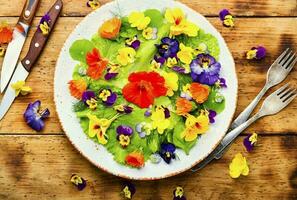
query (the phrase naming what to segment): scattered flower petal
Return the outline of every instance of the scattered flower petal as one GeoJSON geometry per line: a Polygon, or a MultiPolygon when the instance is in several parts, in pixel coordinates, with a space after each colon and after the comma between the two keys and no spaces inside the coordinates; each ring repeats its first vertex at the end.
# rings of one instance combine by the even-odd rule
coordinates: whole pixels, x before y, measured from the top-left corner
{"type": "Polygon", "coordinates": [[[0,45],[3,44],[8,44],[10,41],[11,43],[11,41],[13,37],[13,31],[11,27],[10,28],[6,22],[2,22],[0,26],[0,45]]]}
{"type": "Polygon", "coordinates": [[[176,188],[173,192],[174,197],[173,200],[186,200],[186,198],[184,194],[184,189],[181,187],[180,186],[176,187],[176,188]]]}
{"type": "Polygon", "coordinates": [[[68,83],[69,85],[69,89],[72,96],[80,100],[82,97],[83,92],[86,91],[87,87],[87,84],[85,80],[83,79],[80,79],[76,80],[72,80],[68,83]]]}
{"type": "Polygon", "coordinates": [[[100,28],[99,31],[99,33],[102,38],[109,39],[114,39],[118,36],[121,26],[121,19],[115,17],[111,19],[104,22],[100,28]]]}
{"type": "Polygon", "coordinates": [[[86,186],[86,180],[76,174],[73,174],[71,177],[70,181],[76,186],[79,191],[83,190],[86,186]]]}
{"type": "Polygon", "coordinates": [[[87,6],[92,8],[94,10],[98,9],[100,7],[100,3],[99,0],[88,0],[87,5],[87,6]]]}
{"type": "Polygon", "coordinates": [[[220,11],[219,15],[220,19],[223,23],[224,26],[227,27],[234,27],[234,18],[230,12],[226,9],[224,9],[220,11]]]}
{"type": "Polygon", "coordinates": [[[237,178],[241,175],[247,176],[249,173],[249,169],[246,158],[240,153],[236,154],[229,166],[229,173],[232,178],[237,178]]]}
{"type": "Polygon", "coordinates": [[[40,131],[44,128],[45,124],[43,120],[50,116],[50,112],[48,109],[42,110],[40,109],[41,105],[41,102],[38,100],[33,103],[30,103],[27,108],[23,116],[27,124],[33,129],[39,132],[40,131]]]}
{"type": "Polygon", "coordinates": [[[48,13],[46,14],[42,17],[38,26],[38,30],[42,32],[41,33],[45,36],[49,34],[50,30],[49,24],[51,20],[50,16],[48,13]]]}
{"type": "Polygon", "coordinates": [[[132,199],[134,194],[135,194],[136,190],[136,189],[135,185],[130,182],[125,182],[124,187],[122,191],[122,193],[125,199],[132,199]]]}
{"type": "Polygon", "coordinates": [[[266,55],[266,51],[265,47],[261,46],[256,46],[258,47],[252,47],[251,50],[247,51],[246,56],[247,59],[249,60],[254,59],[258,60],[263,59],[266,55]]]}
{"type": "Polygon", "coordinates": [[[243,143],[247,151],[250,152],[252,151],[257,142],[258,135],[256,134],[258,133],[252,133],[254,134],[249,134],[248,136],[244,138],[243,143]]]}
{"type": "Polygon", "coordinates": [[[17,81],[17,82],[11,85],[11,87],[15,90],[15,94],[16,98],[19,94],[23,95],[23,96],[28,94],[32,92],[32,89],[30,87],[25,85],[25,81],[17,81]]]}

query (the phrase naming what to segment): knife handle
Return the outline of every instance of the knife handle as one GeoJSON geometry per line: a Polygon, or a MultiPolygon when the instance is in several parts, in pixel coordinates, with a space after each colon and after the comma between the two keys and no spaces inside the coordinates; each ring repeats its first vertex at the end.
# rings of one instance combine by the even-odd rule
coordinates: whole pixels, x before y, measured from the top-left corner
{"type": "Polygon", "coordinates": [[[23,9],[18,22],[18,25],[20,21],[21,22],[29,26],[30,26],[32,22],[40,0],[26,0],[26,2],[23,9]]]}
{"type": "Polygon", "coordinates": [[[55,3],[47,13],[50,17],[50,21],[48,23],[49,29],[49,33],[46,35],[43,34],[39,28],[39,25],[31,41],[28,53],[27,54],[21,62],[22,64],[28,72],[30,71],[40,55],[45,46],[46,43],[50,35],[59,16],[63,6],[63,4],[62,0],[57,0],[55,3]]]}

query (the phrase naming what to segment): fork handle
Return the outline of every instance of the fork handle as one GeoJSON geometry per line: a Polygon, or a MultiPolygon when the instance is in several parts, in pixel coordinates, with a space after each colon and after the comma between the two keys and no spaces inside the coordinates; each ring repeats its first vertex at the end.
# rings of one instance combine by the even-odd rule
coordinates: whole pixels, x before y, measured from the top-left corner
{"type": "Polygon", "coordinates": [[[265,85],[252,102],[246,107],[244,111],[240,113],[240,114],[232,123],[229,130],[233,130],[234,129],[245,122],[249,117],[252,112],[255,108],[261,99],[270,87],[269,88],[268,84],[265,84],[265,85]]]}

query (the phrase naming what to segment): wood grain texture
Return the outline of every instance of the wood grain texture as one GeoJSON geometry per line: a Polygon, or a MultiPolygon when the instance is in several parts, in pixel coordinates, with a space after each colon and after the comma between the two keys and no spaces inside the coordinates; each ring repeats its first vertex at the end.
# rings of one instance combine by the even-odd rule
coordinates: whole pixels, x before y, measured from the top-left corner
{"type": "MultiPolygon", "coordinates": [[[[197,173],[187,172],[174,177],[158,181],[132,181],[136,185],[137,191],[134,200],[167,200],[172,199],[172,192],[175,187],[180,185],[184,187],[188,200],[223,199],[252,199],[297,199],[297,136],[281,136],[279,137],[261,137],[259,140],[259,146],[251,153],[246,153],[242,144],[243,137],[238,138],[236,142],[225,156],[220,160],[211,164],[197,173]],[[250,174],[246,177],[241,177],[235,180],[229,177],[228,172],[228,166],[234,155],[239,152],[243,153],[247,157],[250,170],[250,174]]],[[[123,179],[115,177],[99,170],[93,166],[75,150],[65,136],[0,136],[0,199],[28,199],[32,200],[37,199],[72,199],[102,199],[115,200],[120,199],[119,194],[122,187],[123,179]],[[84,191],[80,192],[71,184],[69,180],[72,173],[76,173],[88,180],[87,186],[84,191]]]]}
{"type": "MultiPolygon", "coordinates": [[[[236,115],[246,107],[258,93],[264,84],[267,70],[276,57],[287,47],[291,47],[297,51],[297,37],[296,30],[291,27],[297,27],[297,18],[243,18],[237,19],[235,29],[229,29],[222,26],[218,18],[209,18],[212,24],[221,32],[227,43],[234,57],[239,81],[239,92],[238,105],[236,115]],[[247,61],[244,56],[245,51],[258,44],[264,45],[268,51],[267,57],[262,61],[247,61]]],[[[64,17],[59,19],[51,37],[49,39],[47,46],[30,75],[26,83],[33,88],[33,93],[28,96],[16,98],[9,112],[0,123],[0,133],[26,133],[24,134],[32,133],[31,129],[25,125],[22,115],[28,103],[40,99],[44,107],[48,107],[52,113],[46,124],[45,133],[62,133],[61,127],[56,114],[53,99],[53,82],[55,65],[59,52],[68,36],[74,28],[83,18],[77,17],[64,17]]],[[[297,133],[297,129],[294,123],[297,119],[297,101],[294,101],[289,107],[277,115],[264,118],[260,120],[249,128],[246,132],[256,131],[260,133],[297,133]]],[[[291,81],[293,85],[297,85],[297,72],[295,67],[285,82],[291,81]]],[[[32,29],[29,34],[29,38],[26,42],[21,58],[28,48],[29,42],[36,27],[32,29]]],[[[16,22],[17,18],[6,18],[2,17],[0,20],[8,20],[10,24],[16,22]]],[[[35,19],[34,23],[34,27],[37,26],[39,19],[35,19]]],[[[70,70],[74,66],[69,66],[70,70]]],[[[0,63],[3,61],[1,57],[0,63]]]]}
{"type": "MultiPolygon", "coordinates": [[[[265,0],[261,1],[241,0],[223,0],[225,1],[217,0],[195,0],[191,1],[187,0],[180,0],[184,3],[190,7],[196,10],[202,14],[208,16],[217,16],[220,10],[224,8],[230,9],[234,15],[239,16],[297,16],[297,4],[296,0],[265,0]]],[[[91,8],[88,8],[86,5],[87,0],[64,0],[65,8],[62,15],[65,16],[84,16],[91,12],[91,8]]],[[[21,13],[22,5],[24,4],[24,0],[12,0],[8,2],[4,0],[0,0],[1,9],[0,16],[17,16],[21,13]],[[21,6],[14,6],[19,5],[21,6]]],[[[42,16],[50,7],[54,2],[54,0],[41,0],[39,8],[37,12],[37,16],[42,16]]],[[[112,0],[100,0],[102,5],[112,0]]]]}

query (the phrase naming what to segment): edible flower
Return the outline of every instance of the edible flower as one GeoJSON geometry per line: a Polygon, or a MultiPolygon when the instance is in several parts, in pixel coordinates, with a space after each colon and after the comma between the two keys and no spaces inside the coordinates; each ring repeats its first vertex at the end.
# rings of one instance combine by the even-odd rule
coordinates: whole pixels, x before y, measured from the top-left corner
{"type": "Polygon", "coordinates": [[[129,114],[133,111],[133,108],[129,106],[120,104],[121,105],[114,106],[114,109],[119,113],[124,114],[122,113],[129,114]]]}
{"type": "Polygon", "coordinates": [[[49,117],[50,113],[49,109],[41,110],[41,103],[38,99],[36,102],[30,103],[29,104],[23,116],[26,122],[30,127],[36,131],[40,131],[44,128],[45,124],[43,120],[49,117]]]}
{"type": "Polygon", "coordinates": [[[122,192],[123,195],[125,199],[132,199],[132,198],[136,191],[135,185],[130,182],[126,181],[128,182],[125,182],[122,192]]]}
{"type": "Polygon", "coordinates": [[[176,55],[179,50],[179,44],[178,40],[172,38],[166,37],[165,37],[161,39],[161,44],[157,45],[156,46],[158,50],[159,55],[164,58],[166,59],[170,57],[172,58],[177,56],[176,55]]]}
{"type": "Polygon", "coordinates": [[[184,194],[184,189],[181,187],[180,186],[176,187],[176,188],[173,192],[174,197],[173,200],[186,200],[186,198],[184,194]]]}
{"type": "Polygon", "coordinates": [[[176,158],[175,152],[176,148],[174,144],[170,143],[162,143],[161,146],[160,155],[167,164],[170,164],[171,160],[176,158]]]}
{"type": "Polygon", "coordinates": [[[144,165],[145,160],[144,159],[144,155],[142,153],[138,152],[131,152],[133,153],[129,153],[126,157],[125,160],[126,164],[132,167],[139,168],[143,167],[144,165]]]}
{"type": "Polygon", "coordinates": [[[136,53],[135,49],[134,49],[130,47],[125,47],[118,50],[118,52],[117,61],[123,66],[125,66],[134,62],[135,60],[136,53]]]}
{"type": "Polygon", "coordinates": [[[190,89],[191,85],[189,84],[187,84],[182,87],[182,91],[180,97],[184,98],[190,101],[191,99],[192,101],[192,95],[190,91],[190,89]]]}
{"type": "Polygon", "coordinates": [[[216,111],[212,110],[208,110],[208,112],[209,122],[213,124],[214,122],[215,124],[215,118],[217,114],[216,111]]]}
{"type": "Polygon", "coordinates": [[[226,9],[224,9],[220,11],[219,15],[220,19],[223,23],[224,26],[227,27],[234,27],[235,23],[234,25],[234,18],[230,12],[226,9]]]}
{"type": "Polygon", "coordinates": [[[189,72],[190,71],[185,68],[180,66],[173,66],[171,69],[176,72],[180,74],[188,74],[189,72]]]}
{"type": "Polygon", "coordinates": [[[227,88],[226,80],[223,78],[219,78],[217,82],[215,83],[215,87],[219,89],[222,88],[227,88]]]}
{"type": "Polygon", "coordinates": [[[187,114],[186,118],[187,118],[185,123],[186,127],[184,131],[182,132],[181,137],[186,139],[184,140],[188,142],[194,141],[197,138],[198,134],[202,134],[206,132],[209,128],[209,119],[207,115],[203,114],[201,114],[197,117],[193,116],[194,115],[187,114]]]}
{"type": "Polygon", "coordinates": [[[249,169],[246,158],[240,153],[237,153],[233,159],[229,166],[229,173],[232,178],[237,178],[241,175],[247,176],[249,173],[249,169]]]}
{"type": "Polygon", "coordinates": [[[256,46],[258,47],[252,47],[251,50],[247,51],[246,56],[247,59],[249,60],[254,59],[258,60],[263,59],[266,55],[266,51],[265,47],[261,46],[256,46]]]}
{"type": "Polygon", "coordinates": [[[13,32],[12,28],[8,26],[7,22],[2,22],[0,26],[0,45],[3,44],[8,44],[10,41],[11,43],[11,41],[13,37],[13,32]]]}
{"type": "Polygon", "coordinates": [[[244,138],[243,143],[245,147],[248,152],[251,152],[256,144],[258,139],[258,137],[257,133],[252,133],[254,134],[249,134],[248,136],[244,138]]]}
{"type": "Polygon", "coordinates": [[[153,129],[151,124],[150,123],[142,122],[140,123],[138,123],[135,128],[136,132],[138,133],[140,138],[142,138],[146,137],[146,136],[151,134],[151,132],[153,129]]]}
{"type": "Polygon", "coordinates": [[[176,64],[177,66],[177,61],[176,57],[171,58],[170,56],[167,60],[167,64],[166,62],[167,67],[171,68],[175,66],[176,64]]]}
{"type": "Polygon", "coordinates": [[[92,8],[94,10],[98,9],[100,7],[100,3],[99,0],[88,0],[87,5],[87,6],[92,8]]]}
{"type": "Polygon", "coordinates": [[[158,35],[157,37],[158,30],[157,28],[147,27],[147,28],[143,30],[142,35],[145,39],[149,40],[153,40],[157,39],[158,35]]]}
{"type": "Polygon", "coordinates": [[[118,36],[121,26],[121,20],[119,18],[115,17],[113,18],[108,20],[103,23],[99,30],[99,33],[102,38],[109,39],[114,39],[118,36]]]}
{"type": "Polygon", "coordinates": [[[122,93],[124,97],[127,101],[135,104],[141,108],[147,108],[154,103],[154,99],[159,97],[161,96],[165,96],[167,92],[167,88],[165,86],[165,80],[162,76],[155,72],[137,72],[135,73],[131,73],[128,78],[129,83],[126,84],[122,90],[122,93]]]}
{"type": "Polygon", "coordinates": [[[26,95],[32,92],[32,89],[28,86],[25,85],[25,81],[17,81],[17,82],[11,85],[11,87],[15,90],[15,94],[16,98],[19,94],[23,95],[26,95]]]}
{"type": "Polygon", "coordinates": [[[50,16],[48,13],[44,15],[41,19],[38,27],[39,31],[41,31],[41,33],[45,36],[49,34],[50,30],[49,24],[51,20],[50,16]]]}
{"type": "Polygon", "coordinates": [[[126,46],[130,47],[136,50],[139,48],[141,43],[137,36],[137,35],[132,38],[126,39],[125,42],[126,46]]]}
{"type": "Polygon", "coordinates": [[[90,138],[94,138],[96,135],[99,143],[104,145],[108,142],[107,139],[106,132],[107,130],[110,126],[112,122],[120,116],[119,114],[118,114],[114,116],[110,119],[100,118],[102,119],[97,118],[96,116],[91,114],[87,114],[87,116],[89,119],[89,125],[88,134],[90,138]]]}
{"type": "Polygon", "coordinates": [[[170,35],[175,36],[183,34],[187,35],[191,37],[194,37],[198,35],[198,31],[199,29],[194,23],[190,22],[186,19],[185,15],[181,9],[179,8],[174,8],[172,9],[168,8],[165,13],[165,17],[167,21],[171,24],[170,31],[170,35]]]}
{"type": "Polygon", "coordinates": [[[117,94],[114,92],[113,92],[109,89],[104,89],[100,91],[99,92],[99,97],[107,106],[111,106],[116,102],[117,98],[117,94]]]}
{"type": "Polygon", "coordinates": [[[221,63],[217,62],[215,58],[208,54],[199,54],[196,59],[193,60],[190,65],[191,71],[191,76],[193,80],[193,81],[198,82],[204,84],[210,85],[214,85],[218,80],[221,67],[221,63]]]}
{"type": "Polygon", "coordinates": [[[193,58],[193,49],[190,47],[185,46],[183,43],[180,43],[180,50],[177,54],[177,56],[180,60],[180,61],[186,64],[190,64],[192,62],[193,58]]]}
{"type": "Polygon", "coordinates": [[[109,80],[115,78],[118,74],[118,73],[120,66],[118,64],[114,64],[110,63],[107,69],[107,72],[104,77],[106,79],[104,80],[109,80]]]}
{"type": "Polygon", "coordinates": [[[89,90],[85,91],[82,95],[82,100],[89,108],[93,110],[97,108],[97,102],[95,92],[89,90]]]}
{"type": "Polygon", "coordinates": [[[86,180],[76,174],[72,174],[70,181],[76,186],[79,191],[83,190],[86,186],[86,180]]]}
{"type": "Polygon", "coordinates": [[[107,66],[108,62],[106,59],[102,58],[100,53],[98,49],[95,48],[91,51],[93,52],[88,52],[86,56],[86,60],[88,65],[87,74],[87,75],[93,79],[98,80],[102,75],[107,66]]]}
{"type": "Polygon", "coordinates": [[[178,90],[178,77],[176,73],[170,72],[168,73],[164,71],[162,71],[161,74],[165,79],[165,86],[167,89],[167,93],[166,95],[170,97],[174,95],[174,92],[178,90]]]}
{"type": "Polygon", "coordinates": [[[148,26],[151,21],[150,17],[145,16],[143,12],[132,12],[128,17],[128,21],[131,25],[131,27],[135,27],[139,30],[143,30],[148,26]]]}
{"type": "Polygon", "coordinates": [[[200,43],[197,48],[194,49],[194,54],[197,55],[201,54],[202,53],[207,53],[208,49],[207,45],[204,43],[200,43]]]}
{"type": "Polygon", "coordinates": [[[191,101],[188,100],[184,98],[178,97],[176,101],[176,114],[181,115],[185,115],[187,114],[192,110],[193,106],[191,102],[191,101]]]}
{"type": "Polygon", "coordinates": [[[6,49],[5,48],[0,46],[0,57],[3,57],[5,54],[6,49]]]}
{"type": "Polygon", "coordinates": [[[197,103],[201,104],[205,102],[208,98],[210,91],[209,87],[206,85],[201,84],[197,83],[191,83],[189,89],[192,97],[197,103]]]}
{"type": "Polygon", "coordinates": [[[83,79],[79,79],[77,80],[73,80],[69,81],[69,89],[72,96],[80,100],[82,97],[83,92],[86,91],[87,87],[87,82],[83,79]]]}
{"type": "MultiPolygon", "coordinates": [[[[168,110],[167,110],[160,106],[157,106],[155,110],[155,112],[154,110],[151,117],[152,123],[152,128],[157,130],[159,134],[163,134],[166,128],[167,129],[170,125],[170,120],[168,118],[168,110]]],[[[170,112],[169,115],[170,117],[170,112]]]]}
{"type": "Polygon", "coordinates": [[[117,138],[119,141],[120,145],[124,148],[125,148],[129,145],[131,140],[130,139],[130,138],[133,133],[133,129],[129,126],[122,125],[118,126],[116,130],[117,134],[117,138]]]}
{"type": "Polygon", "coordinates": [[[144,114],[144,116],[149,117],[152,115],[152,105],[150,105],[146,110],[144,114]]]}

